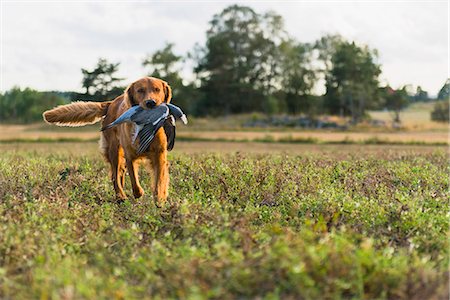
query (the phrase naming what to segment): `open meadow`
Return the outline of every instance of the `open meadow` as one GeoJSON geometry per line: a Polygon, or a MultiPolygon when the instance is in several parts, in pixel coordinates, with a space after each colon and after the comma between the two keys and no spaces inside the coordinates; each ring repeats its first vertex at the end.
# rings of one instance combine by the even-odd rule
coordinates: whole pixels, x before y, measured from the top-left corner
{"type": "Polygon", "coordinates": [[[450,300],[450,82],[448,68],[448,8],[445,1],[132,1],[0,1],[1,38],[0,97],[0,300],[158,299],[277,300],[450,300]]]}
{"type": "MultiPolygon", "coordinates": [[[[23,125],[0,125],[0,298],[81,299],[165,299],[172,298],[207,299],[263,298],[272,299],[448,299],[449,186],[448,125],[429,121],[429,105],[413,106],[404,112],[404,127],[400,129],[361,126],[345,130],[308,130],[296,128],[244,128],[246,115],[211,119],[192,119],[188,127],[179,126],[175,150],[169,154],[171,179],[169,200],[165,207],[157,208],[149,194],[138,200],[133,199],[128,177],[125,186],[130,199],[122,203],[116,202],[107,165],[99,153],[99,125],[76,128],[61,128],[42,123],[23,125]]],[[[372,112],[371,117],[389,124],[388,112],[372,112]]],[[[150,179],[141,167],[143,188],[150,193],[150,179]]]]}
{"type": "MultiPolygon", "coordinates": [[[[0,143],[0,298],[35,299],[123,299],[213,298],[218,299],[251,298],[288,299],[448,299],[448,294],[449,163],[447,148],[442,146],[278,144],[274,143],[178,142],[169,157],[171,174],[169,202],[161,209],[155,206],[150,195],[116,204],[106,164],[100,156],[96,142],[54,143],[0,143]]],[[[142,169],[144,190],[149,191],[149,177],[142,169]]],[[[131,196],[130,183],[127,177],[126,192],[131,196]]]]}

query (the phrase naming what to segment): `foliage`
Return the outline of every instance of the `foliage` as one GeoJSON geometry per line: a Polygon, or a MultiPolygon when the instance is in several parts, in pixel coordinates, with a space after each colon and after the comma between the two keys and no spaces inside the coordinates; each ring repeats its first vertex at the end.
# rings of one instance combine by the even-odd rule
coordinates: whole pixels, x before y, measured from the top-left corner
{"type": "MultiPolygon", "coordinates": [[[[448,159],[444,151],[421,156],[406,149],[398,152],[382,151],[370,155],[360,151],[348,156],[289,155],[199,155],[171,154],[171,200],[165,208],[157,209],[147,195],[140,201],[130,200],[122,204],[115,203],[106,165],[98,155],[49,153],[39,155],[32,151],[4,152],[0,159],[0,297],[9,299],[52,298],[140,298],[157,299],[180,298],[212,298],[225,299],[248,298],[329,299],[429,299],[447,298],[448,290],[448,159]]],[[[142,183],[150,182],[144,173],[142,183]]]]}
{"type": "Polygon", "coordinates": [[[204,97],[200,105],[203,114],[226,114],[253,111],[265,111],[267,103],[271,101],[270,95],[274,91],[279,80],[279,64],[278,60],[279,52],[278,46],[285,40],[282,17],[272,12],[264,14],[258,14],[249,7],[234,5],[224,9],[220,14],[214,15],[207,33],[207,41],[204,49],[200,49],[199,61],[195,70],[201,80],[201,88],[204,93],[204,97]]]}
{"type": "Polygon", "coordinates": [[[441,100],[445,100],[449,101],[450,99],[450,78],[448,78],[445,83],[440,90],[438,94],[438,99],[441,100]]]}
{"type": "MultiPolygon", "coordinates": [[[[286,31],[283,18],[273,11],[258,13],[248,6],[230,5],[214,16],[209,24],[204,45],[196,44],[193,50],[185,56],[174,53],[175,44],[167,42],[163,48],[147,55],[142,61],[148,75],[162,78],[170,84],[173,90],[173,101],[191,115],[212,116],[259,112],[269,115],[286,113],[311,117],[327,113],[344,117],[350,116],[354,125],[364,119],[368,109],[383,109],[383,91],[379,86],[378,76],[381,72],[381,66],[377,63],[378,53],[367,45],[348,40],[337,34],[325,34],[313,43],[303,43],[292,38],[286,31]],[[324,81],[326,85],[326,95],[315,95],[313,91],[317,84],[324,81]],[[191,71],[194,78],[183,78],[182,74],[191,71]]],[[[82,83],[85,93],[69,93],[71,100],[83,100],[100,101],[111,100],[123,93],[125,87],[120,84],[123,79],[116,76],[120,63],[111,63],[101,57],[93,69],[82,69],[82,83]]],[[[410,101],[428,101],[428,93],[419,86],[416,91],[407,91],[410,101]]],[[[449,99],[449,79],[439,93],[439,99],[449,99]]],[[[397,117],[399,110],[394,110],[397,117]]]]}
{"type": "Polygon", "coordinates": [[[352,123],[358,123],[364,117],[366,110],[374,107],[379,100],[377,92],[379,86],[378,77],[381,72],[380,65],[376,64],[377,52],[364,45],[360,46],[354,42],[340,41],[335,44],[331,43],[336,47],[331,54],[331,68],[326,76],[326,84],[325,105],[329,112],[335,114],[339,114],[343,116],[352,116],[352,123]]]}
{"type": "Polygon", "coordinates": [[[321,68],[319,70],[324,79],[328,76],[332,69],[332,58],[335,54],[336,50],[337,50],[339,45],[343,43],[345,40],[341,35],[337,34],[325,34],[315,42],[314,47],[317,51],[317,56],[318,60],[321,64],[321,68]]]}
{"type": "Polygon", "coordinates": [[[428,101],[430,99],[427,91],[423,90],[421,86],[417,86],[416,92],[414,96],[412,97],[412,101],[428,101]]]}
{"type": "Polygon", "coordinates": [[[388,86],[385,90],[385,105],[389,110],[394,112],[394,116],[393,120],[396,124],[401,122],[400,117],[400,111],[407,107],[409,103],[408,95],[404,86],[402,89],[394,90],[388,86]]]}
{"type": "Polygon", "coordinates": [[[283,42],[280,46],[281,82],[282,89],[281,92],[284,96],[288,112],[295,114],[302,112],[309,113],[313,111],[313,100],[317,100],[312,95],[312,90],[316,81],[316,74],[312,67],[312,50],[311,45],[299,43],[292,40],[283,42]]]}
{"type": "Polygon", "coordinates": [[[83,75],[82,85],[86,90],[85,94],[83,95],[87,100],[104,101],[113,99],[123,93],[124,87],[118,86],[118,83],[124,79],[115,77],[115,73],[117,73],[120,63],[109,63],[105,58],[100,58],[97,63],[96,67],[91,71],[82,68],[81,70],[83,75]]]}
{"type": "Polygon", "coordinates": [[[161,78],[168,82],[172,89],[173,93],[173,102],[178,105],[181,106],[186,113],[191,114],[195,113],[197,102],[200,97],[200,93],[193,83],[184,83],[180,75],[182,69],[183,57],[175,54],[173,51],[174,44],[167,42],[163,49],[158,50],[144,59],[143,66],[149,68],[148,75],[154,77],[161,78]]]}
{"type": "Polygon", "coordinates": [[[431,119],[434,121],[443,122],[447,122],[448,124],[450,117],[450,110],[449,103],[448,101],[445,101],[441,102],[436,102],[436,103],[432,112],[431,113],[431,119]]]}
{"type": "Polygon", "coordinates": [[[182,56],[175,55],[173,51],[174,43],[166,43],[163,49],[155,51],[155,52],[144,59],[143,63],[142,63],[144,67],[151,67],[148,73],[150,77],[151,76],[162,78],[171,84],[172,87],[177,87],[182,84],[182,80],[179,74],[181,70],[180,64],[182,61],[182,56]]]}
{"type": "Polygon", "coordinates": [[[0,95],[0,122],[23,123],[28,123],[42,120],[42,112],[55,106],[60,104],[64,104],[67,102],[63,98],[51,92],[41,92],[28,88],[22,89],[18,87],[13,87],[12,89],[0,95]]]}

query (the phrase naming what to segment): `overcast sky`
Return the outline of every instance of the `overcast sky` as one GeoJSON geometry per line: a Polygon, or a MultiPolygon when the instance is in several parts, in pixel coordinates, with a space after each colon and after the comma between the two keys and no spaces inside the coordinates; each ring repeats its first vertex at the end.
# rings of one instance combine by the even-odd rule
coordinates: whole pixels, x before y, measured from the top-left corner
{"type": "Polygon", "coordinates": [[[363,2],[325,1],[185,1],[159,2],[75,1],[70,2],[56,1],[15,1],[2,0],[1,20],[1,31],[2,35],[1,84],[2,92],[16,85],[23,87],[27,86],[40,90],[81,90],[81,68],[93,68],[100,56],[114,62],[121,62],[119,74],[129,82],[147,74],[141,64],[144,56],[162,47],[166,41],[174,43],[177,54],[184,54],[192,48],[196,42],[204,45],[206,29],[213,15],[229,5],[236,3],[251,6],[258,14],[272,9],[284,17],[286,28],[290,35],[302,42],[312,42],[326,33],[338,33],[349,39],[365,43],[379,51],[383,71],[381,78],[383,82],[389,82],[394,88],[407,84],[420,85],[431,94],[435,95],[448,77],[448,3],[444,1],[367,1],[363,2]]]}

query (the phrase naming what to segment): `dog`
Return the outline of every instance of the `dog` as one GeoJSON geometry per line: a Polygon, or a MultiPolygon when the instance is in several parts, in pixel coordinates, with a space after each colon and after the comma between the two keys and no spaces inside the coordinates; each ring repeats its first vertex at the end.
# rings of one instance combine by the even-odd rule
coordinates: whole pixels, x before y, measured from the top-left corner
{"type": "MultiPolygon", "coordinates": [[[[111,178],[117,199],[122,200],[127,198],[124,192],[125,173],[126,169],[130,176],[134,198],[139,198],[144,195],[144,191],[139,182],[138,173],[140,163],[144,161],[150,162],[152,192],[157,205],[161,207],[167,201],[169,182],[169,167],[167,158],[168,146],[167,137],[163,128],[159,129],[146,152],[138,154],[137,146],[132,143],[133,125],[128,122],[101,132],[100,148],[103,155],[111,168],[111,178]]],[[[111,101],[103,102],[85,102],[81,101],[56,107],[43,113],[44,120],[48,123],[64,126],[82,126],[95,123],[103,119],[102,128],[113,122],[124,112],[134,105],[139,105],[145,109],[150,109],[163,103],[170,103],[172,96],[172,91],[168,83],[160,79],[152,77],[144,77],[130,84],[125,90],[123,94],[111,101]]]]}

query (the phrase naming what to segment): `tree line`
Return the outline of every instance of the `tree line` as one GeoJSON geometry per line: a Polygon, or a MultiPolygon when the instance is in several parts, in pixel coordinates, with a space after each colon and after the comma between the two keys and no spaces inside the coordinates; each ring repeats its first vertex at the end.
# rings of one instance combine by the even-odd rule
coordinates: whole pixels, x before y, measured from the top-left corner
{"type": "MultiPolygon", "coordinates": [[[[208,115],[214,116],[255,112],[270,114],[302,114],[312,117],[322,114],[332,114],[350,118],[353,123],[357,123],[366,117],[367,109],[389,109],[395,112],[395,121],[400,122],[399,112],[411,102],[428,100],[428,93],[419,87],[413,92],[409,85],[396,89],[389,86],[381,86],[379,79],[381,71],[377,50],[355,41],[350,41],[339,35],[325,35],[313,43],[304,43],[296,40],[286,31],[283,18],[273,11],[258,13],[248,6],[232,5],[212,17],[206,32],[206,41],[204,45],[197,44],[188,54],[181,55],[174,52],[174,44],[168,43],[162,48],[143,58],[142,64],[148,75],[162,78],[172,86],[174,103],[178,104],[188,113],[201,116],[208,115]],[[193,65],[192,78],[183,78],[182,72],[189,65],[193,65]],[[325,86],[325,93],[319,97],[315,91],[322,81],[325,86]]],[[[98,101],[110,100],[122,93],[124,88],[124,79],[116,76],[120,63],[113,63],[101,58],[93,69],[81,69],[83,93],[71,93],[68,98],[98,101]]],[[[449,80],[439,92],[439,99],[448,99],[449,80]]],[[[0,106],[6,97],[7,93],[0,98],[0,106]]]]}
{"type": "Polygon", "coordinates": [[[29,123],[42,120],[42,112],[54,106],[67,103],[69,99],[68,97],[68,93],[52,92],[41,92],[28,88],[22,89],[18,87],[13,87],[13,88],[0,95],[0,122],[29,123]]]}

